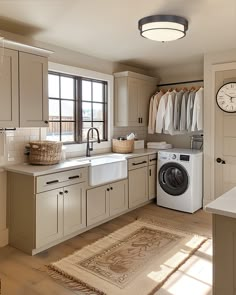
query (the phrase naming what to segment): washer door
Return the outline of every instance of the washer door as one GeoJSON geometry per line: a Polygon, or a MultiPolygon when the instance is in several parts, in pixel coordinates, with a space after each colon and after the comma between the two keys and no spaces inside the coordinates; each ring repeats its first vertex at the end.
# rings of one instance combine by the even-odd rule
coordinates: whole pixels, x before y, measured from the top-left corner
{"type": "Polygon", "coordinates": [[[181,165],[177,163],[174,162],[170,162],[165,164],[160,168],[158,176],[159,183],[163,190],[170,195],[177,196],[182,194],[187,190],[189,181],[188,178],[188,174],[185,168],[181,165]]]}

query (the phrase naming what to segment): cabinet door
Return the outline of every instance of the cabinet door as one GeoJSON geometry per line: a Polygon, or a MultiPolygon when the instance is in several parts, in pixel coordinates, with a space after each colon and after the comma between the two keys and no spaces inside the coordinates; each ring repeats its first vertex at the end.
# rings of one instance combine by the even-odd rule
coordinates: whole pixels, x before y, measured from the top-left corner
{"type": "Polygon", "coordinates": [[[110,216],[112,216],[120,213],[128,209],[128,181],[126,180],[122,180],[124,181],[121,181],[110,184],[110,193],[109,197],[110,209],[110,216]]]}
{"type": "Polygon", "coordinates": [[[141,120],[138,126],[147,126],[148,124],[148,117],[149,105],[149,101],[151,96],[154,92],[156,86],[146,81],[140,81],[138,91],[138,99],[137,103],[138,107],[138,118],[141,118],[141,120]]]}
{"type": "Polygon", "coordinates": [[[87,191],[87,226],[89,226],[105,219],[110,216],[109,215],[109,191],[106,189],[110,189],[109,188],[108,184],[107,186],[103,186],[91,189],[87,191]]]}
{"type": "Polygon", "coordinates": [[[148,201],[148,167],[144,167],[142,168],[141,168],[129,171],[129,208],[132,208],[141,204],[147,201],[148,201]]]}
{"type": "Polygon", "coordinates": [[[140,125],[139,120],[139,108],[138,103],[140,87],[139,86],[140,81],[138,79],[132,78],[128,78],[128,126],[138,126],[140,125]]]}
{"type": "Polygon", "coordinates": [[[64,187],[64,235],[68,235],[69,234],[77,231],[85,227],[86,225],[86,212],[85,191],[85,187],[84,183],[80,184],[77,184],[64,187]]]}
{"type": "Polygon", "coordinates": [[[48,124],[48,58],[21,52],[19,54],[19,78],[20,100],[20,127],[46,127],[48,124]]]}
{"type": "Polygon", "coordinates": [[[36,248],[41,247],[62,237],[63,235],[63,194],[62,189],[57,189],[39,194],[36,194],[36,248]]]}
{"type": "Polygon", "coordinates": [[[13,50],[8,49],[4,49],[0,54],[0,59],[1,57],[0,64],[0,94],[1,92],[0,99],[0,127],[6,128],[7,127],[19,127],[19,119],[18,96],[18,52],[13,50]]]}
{"type": "Polygon", "coordinates": [[[156,198],[156,183],[157,167],[156,165],[152,165],[148,167],[149,171],[149,200],[156,198]]]}

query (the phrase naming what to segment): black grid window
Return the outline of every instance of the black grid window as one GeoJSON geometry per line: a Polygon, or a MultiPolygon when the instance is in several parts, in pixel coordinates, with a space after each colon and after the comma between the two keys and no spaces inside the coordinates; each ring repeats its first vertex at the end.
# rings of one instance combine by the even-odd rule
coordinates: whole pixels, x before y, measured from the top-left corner
{"type": "MultiPolygon", "coordinates": [[[[74,76],[53,72],[49,72],[48,85],[49,83],[49,126],[47,134],[47,139],[52,140],[59,140],[68,143],[81,143],[86,141],[88,128],[96,127],[99,131],[101,141],[107,141],[107,82],[103,81],[74,76]]],[[[95,132],[90,135],[95,138],[97,132],[95,132]]]]}

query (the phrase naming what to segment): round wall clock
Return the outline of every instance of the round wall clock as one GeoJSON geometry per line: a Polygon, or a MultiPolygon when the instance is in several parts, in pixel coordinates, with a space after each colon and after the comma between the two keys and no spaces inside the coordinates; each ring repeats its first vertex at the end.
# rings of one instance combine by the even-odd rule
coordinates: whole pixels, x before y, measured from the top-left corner
{"type": "Polygon", "coordinates": [[[236,111],[236,82],[229,82],[231,83],[227,83],[220,87],[216,95],[216,101],[219,108],[225,112],[231,113],[235,113],[236,111]]]}

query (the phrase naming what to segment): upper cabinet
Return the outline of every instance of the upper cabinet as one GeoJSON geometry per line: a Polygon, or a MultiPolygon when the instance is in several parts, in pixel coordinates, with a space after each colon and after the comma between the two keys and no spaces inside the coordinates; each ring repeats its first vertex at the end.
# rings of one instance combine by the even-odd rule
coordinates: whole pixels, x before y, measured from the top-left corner
{"type": "Polygon", "coordinates": [[[115,126],[147,126],[149,104],[150,96],[155,92],[158,79],[140,74],[126,71],[127,72],[120,72],[114,74],[115,78],[115,126]]]}
{"type": "Polygon", "coordinates": [[[48,58],[31,54],[20,52],[19,55],[19,71],[20,111],[20,127],[44,127],[48,125],[48,63],[48,58]]]}
{"type": "Polygon", "coordinates": [[[11,42],[5,41],[5,47],[9,47],[4,49],[0,55],[0,102],[1,106],[0,115],[0,128],[25,127],[47,127],[48,125],[48,55],[53,52],[46,50],[11,42]]]}
{"type": "Polygon", "coordinates": [[[1,91],[0,100],[0,127],[17,127],[19,124],[19,120],[18,97],[18,52],[14,50],[6,49],[5,48],[4,53],[5,54],[0,56],[1,59],[0,64],[0,93],[1,91]]]}

